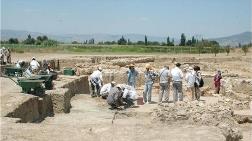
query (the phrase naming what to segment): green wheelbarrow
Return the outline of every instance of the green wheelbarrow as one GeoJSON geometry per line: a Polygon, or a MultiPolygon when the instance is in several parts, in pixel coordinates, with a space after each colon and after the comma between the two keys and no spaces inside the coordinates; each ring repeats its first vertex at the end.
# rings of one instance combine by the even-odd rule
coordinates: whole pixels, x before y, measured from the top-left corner
{"type": "Polygon", "coordinates": [[[24,78],[20,79],[19,80],[18,78],[17,83],[22,89],[23,94],[24,93],[31,94],[38,96],[41,96],[45,94],[44,80],[32,80],[24,78]]]}
{"type": "Polygon", "coordinates": [[[26,79],[33,80],[44,80],[44,82],[43,82],[45,86],[45,89],[49,90],[53,89],[53,82],[52,84],[53,79],[53,75],[49,75],[51,74],[47,75],[36,75],[26,79]]]}
{"type": "Polygon", "coordinates": [[[15,67],[13,66],[9,66],[11,67],[6,67],[4,73],[6,74],[4,75],[11,76],[20,76],[18,77],[22,76],[24,69],[15,67]]]}

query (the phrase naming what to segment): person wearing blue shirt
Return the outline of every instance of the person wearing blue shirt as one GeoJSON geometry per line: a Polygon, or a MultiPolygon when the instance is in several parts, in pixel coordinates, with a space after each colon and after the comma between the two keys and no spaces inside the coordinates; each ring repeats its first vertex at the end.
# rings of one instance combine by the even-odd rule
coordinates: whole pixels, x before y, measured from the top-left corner
{"type": "Polygon", "coordinates": [[[144,103],[148,103],[147,104],[151,103],[152,87],[155,79],[158,75],[158,74],[154,72],[150,64],[146,64],[145,69],[146,67],[146,71],[144,72],[145,78],[145,83],[143,95],[144,103]]]}
{"type": "Polygon", "coordinates": [[[138,75],[138,71],[136,71],[133,64],[130,64],[129,66],[129,70],[125,73],[127,73],[128,79],[127,84],[130,86],[134,87],[135,89],[136,85],[136,78],[138,75]]]}

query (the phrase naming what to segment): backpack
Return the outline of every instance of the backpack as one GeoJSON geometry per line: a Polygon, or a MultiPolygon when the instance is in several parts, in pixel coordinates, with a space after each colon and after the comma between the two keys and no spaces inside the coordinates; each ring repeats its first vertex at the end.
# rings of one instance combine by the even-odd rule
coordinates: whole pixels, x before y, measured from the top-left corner
{"type": "Polygon", "coordinates": [[[199,80],[199,87],[203,87],[204,86],[204,82],[202,78],[199,80]]]}
{"type": "Polygon", "coordinates": [[[196,77],[196,78],[197,83],[196,81],[194,85],[196,86],[194,87],[203,87],[204,85],[204,81],[202,77],[200,79],[196,77]]]}

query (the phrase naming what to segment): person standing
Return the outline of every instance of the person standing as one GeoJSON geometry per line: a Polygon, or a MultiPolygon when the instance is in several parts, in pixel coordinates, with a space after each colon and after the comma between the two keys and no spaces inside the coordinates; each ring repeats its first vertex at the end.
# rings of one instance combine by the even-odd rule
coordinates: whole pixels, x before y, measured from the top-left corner
{"type": "Polygon", "coordinates": [[[135,70],[135,66],[132,64],[129,65],[129,70],[126,72],[128,77],[128,82],[127,82],[129,86],[131,86],[135,88],[136,86],[136,78],[138,75],[138,71],[135,70]]]}
{"type": "Polygon", "coordinates": [[[94,97],[98,96],[99,98],[100,94],[100,89],[102,85],[103,81],[102,74],[102,69],[101,67],[97,67],[99,68],[93,72],[90,76],[90,81],[91,87],[92,93],[91,91],[91,96],[94,97]],[[96,90],[96,94],[95,92],[96,90]]]}
{"type": "Polygon", "coordinates": [[[200,88],[201,87],[203,87],[203,83],[204,85],[200,70],[200,67],[198,66],[194,66],[195,75],[196,79],[195,84],[195,92],[196,100],[200,100],[201,93],[200,88]]]}
{"type": "Polygon", "coordinates": [[[6,54],[6,58],[8,59],[6,59],[8,64],[11,64],[11,50],[8,48],[7,47],[6,54]]]}
{"type": "Polygon", "coordinates": [[[218,70],[216,75],[214,77],[215,93],[219,94],[221,83],[222,82],[220,82],[222,78],[221,72],[222,71],[218,70]]]}
{"type": "Polygon", "coordinates": [[[144,72],[145,78],[145,83],[143,95],[144,103],[148,103],[147,104],[151,103],[152,88],[154,81],[154,80],[157,76],[157,74],[153,71],[151,66],[150,64],[146,64],[145,69],[146,67],[146,71],[144,72]]]}
{"type": "Polygon", "coordinates": [[[174,103],[178,101],[179,99],[179,101],[183,101],[182,85],[183,74],[180,68],[181,64],[179,63],[175,63],[175,69],[174,67],[171,71],[172,80],[173,90],[173,99],[174,103]]]}
{"type": "Polygon", "coordinates": [[[189,67],[186,74],[185,79],[187,83],[187,89],[189,92],[188,96],[189,95],[191,95],[192,101],[196,99],[194,98],[198,96],[195,95],[196,86],[195,85],[196,80],[196,76],[195,72],[192,67],[189,67]]]}
{"type": "Polygon", "coordinates": [[[6,51],[5,47],[3,47],[0,49],[1,57],[1,65],[5,65],[6,64],[5,59],[6,55],[6,51]]]}
{"type": "Polygon", "coordinates": [[[159,72],[159,76],[160,80],[159,81],[160,89],[159,98],[159,102],[161,103],[164,96],[164,101],[167,102],[168,102],[169,98],[170,88],[170,73],[169,68],[168,66],[164,66],[159,72]]]}

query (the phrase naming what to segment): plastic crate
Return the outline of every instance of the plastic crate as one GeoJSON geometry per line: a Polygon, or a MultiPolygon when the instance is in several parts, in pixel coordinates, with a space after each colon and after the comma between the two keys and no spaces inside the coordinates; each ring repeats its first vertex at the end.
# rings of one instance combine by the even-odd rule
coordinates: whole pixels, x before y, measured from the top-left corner
{"type": "Polygon", "coordinates": [[[65,68],[63,73],[64,75],[68,75],[72,76],[75,75],[75,71],[71,68],[65,68]]]}

